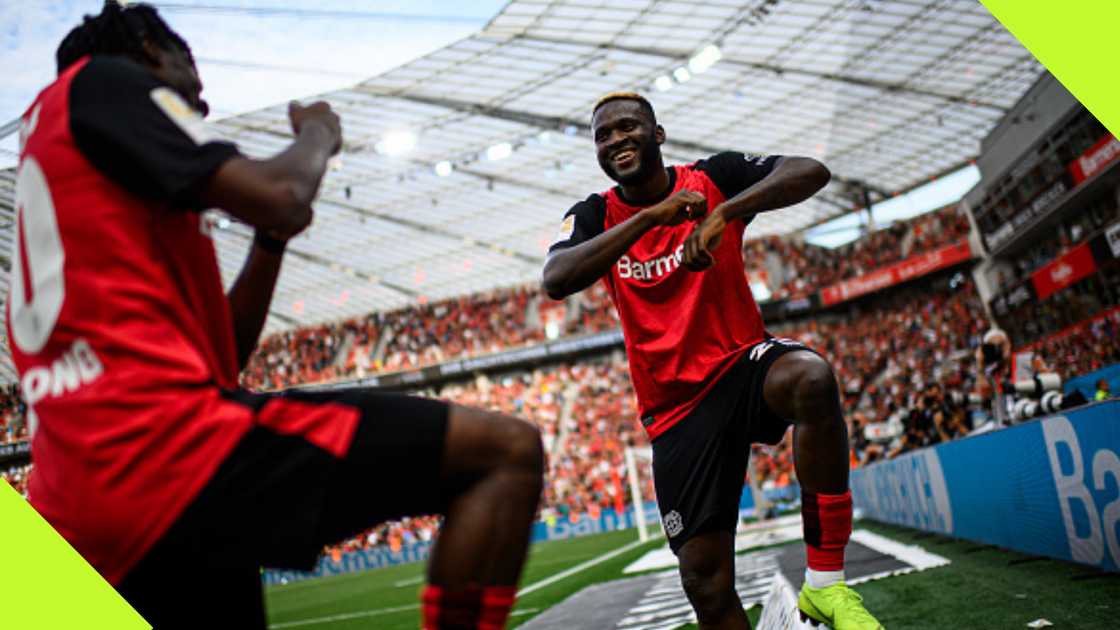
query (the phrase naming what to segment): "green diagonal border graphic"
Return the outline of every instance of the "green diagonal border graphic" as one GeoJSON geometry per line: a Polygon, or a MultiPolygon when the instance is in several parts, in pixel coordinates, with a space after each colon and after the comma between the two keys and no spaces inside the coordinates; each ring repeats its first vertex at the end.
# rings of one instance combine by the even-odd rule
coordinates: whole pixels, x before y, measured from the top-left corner
{"type": "Polygon", "coordinates": [[[1054,2],[1050,0],[980,0],[984,7],[1099,120],[1116,136],[1120,130],[1120,100],[1114,78],[1120,58],[1120,49],[1116,44],[1120,22],[1120,0],[1078,0],[1070,2],[1054,2]]]}
{"type": "Polygon", "coordinates": [[[117,630],[147,630],[152,628],[7,482],[0,480],[0,534],[4,539],[0,567],[0,627],[24,630],[60,630],[64,629],[117,630]]]}

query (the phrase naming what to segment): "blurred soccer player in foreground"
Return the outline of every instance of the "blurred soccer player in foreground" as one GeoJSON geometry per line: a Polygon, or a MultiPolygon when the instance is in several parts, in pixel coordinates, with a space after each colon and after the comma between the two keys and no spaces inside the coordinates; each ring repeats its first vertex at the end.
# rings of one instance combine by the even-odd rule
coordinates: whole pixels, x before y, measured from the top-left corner
{"type": "Polygon", "coordinates": [[[520,420],[430,400],[351,389],[320,393],[255,394],[239,389],[238,376],[259,339],[288,239],[306,229],[328,158],[342,147],[340,121],[325,102],[288,109],[295,141],[270,160],[249,159],[211,134],[202,119],[207,109],[190,49],[149,6],[110,3],[68,34],[57,51],[58,79],[41,92],[22,119],[18,181],[18,238],[9,299],[9,338],[33,424],[30,502],[156,628],[265,628],[260,566],[310,569],[322,548],[390,518],[437,512],[447,517],[428,566],[428,583],[422,595],[425,629],[501,629],[513,601],[542,484],[542,450],[537,429],[520,420]],[[227,296],[223,291],[212,241],[199,210],[219,207],[256,230],[247,261],[227,296]]]}
{"type": "Polygon", "coordinates": [[[834,374],[825,359],[797,342],[769,336],[745,279],[741,247],[744,230],[757,213],[787,207],[809,198],[830,180],[830,172],[816,160],[796,157],[756,157],[727,151],[687,166],[664,167],[660,147],[666,136],[646,98],[630,93],[614,93],[601,98],[593,109],[592,128],[599,166],[619,185],[576,204],[566,214],[544,269],[543,284],[550,297],[560,299],[603,279],[620,317],[642,422],[652,440],[654,481],[664,527],[672,549],[679,557],[682,582],[703,629],[742,629],[750,626],[734,587],[734,531],[751,442],[778,443],[792,422],[797,475],[802,489],[802,511],[809,564],[799,603],[803,618],[832,625],[835,630],[874,630],[882,627],[862,606],[861,597],[844,584],[844,550],[851,532],[852,509],[848,481],[848,440],[834,374]]]}

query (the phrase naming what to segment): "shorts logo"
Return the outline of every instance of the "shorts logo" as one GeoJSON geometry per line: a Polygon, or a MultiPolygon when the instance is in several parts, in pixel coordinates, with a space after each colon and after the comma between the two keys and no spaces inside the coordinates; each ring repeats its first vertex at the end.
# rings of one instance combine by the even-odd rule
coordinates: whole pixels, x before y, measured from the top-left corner
{"type": "Polygon", "coordinates": [[[683,531],[683,523],[681,515],[677,511],[673,510],[664,516],[663,522],[666,533],[671,538],[675,537],[683,531]]]}
{"type": "Polygon", "coordinates": [[[773,338],[771,340],[757,344],[750,349],[749,360],[756,362],[760,361],[765,354],[776,344],[792,347],[805,347],[801,343],[795,340],[786,338],[773,338]]]}
{"type": "Polygon", "coordinates": [[[773,342],[765,342],[756,345],[751,348],[749,357],[751,361],[758,362],[773,345],[773,342]]]}

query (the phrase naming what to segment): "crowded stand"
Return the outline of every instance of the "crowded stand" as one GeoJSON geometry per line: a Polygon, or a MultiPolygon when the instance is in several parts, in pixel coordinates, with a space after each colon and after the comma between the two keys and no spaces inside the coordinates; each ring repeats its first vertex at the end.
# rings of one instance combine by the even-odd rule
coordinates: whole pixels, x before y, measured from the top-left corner
{"type": "MultiPolygon", "coordinates": [[[[851,462],[854,467],[966,435],[990,420],[984,406],[969,400],[976,387],[974,354],[990,324],[968,271],[948,270],[906,285],[866,296],[805,319],[769,324],[775,335],[797,339],[820,352],[835,367],[851,441],[851,462]]],[[[241,378],[247,387],[269,389],[357,378],[370,374],[406,370],[547,341],[554,338],[616,329],[618,324],[605,289],[600,283],[563,302],[551,302],[535,287],[513,287],[274,335],[264,339],[241,378]]],[[[418,393],[525,418],[542,429],[549,465],[539,518],[549,523],[597,516],[606,509],[622,510],[631,500],[627,483],[626,448],[649,446],[638,420],[625,355],[616,350],[610,354],[446,384],[418,393]]],[[[772,267],[774,257],[784,265],[776,298],[800,295],[967,237],[968,221],[955,205],[878,231],[834,251],[774,236],[745,243],[746,264],[772,267]]],[[[1033,345],[1065,379],[1120,360],[1120,309],[1076,329],[1077,334],[1056,335],[1033,345]]],[[[385,523],[325,550],[328,556],[379,546],[393,550],[433,539],[440,525],[438,517],[426,516],[385,523]]],[[[790,431],[779,445],[754,445],[751,471],[764,492],[796,485],[790,431]]],[[[0,441],[26,437],[22,403],[14,385],[3,391],[0,441]]],[[[5,471],[5,479],[22,492],[29,466],[5,471]]],[[[646,478],[642,487],[645,500],[654,500],[652,485],[646,478]]],[[[1016,331],[1015,341],[1028,340],[1027,331],[1016,331]]]]}
{"type": "Polygon", "coordinates": [[[873,270],[966,238],[970,228],[967,216],[956,204],[908,220],[896,222],[841,247],[830,249],[804,242],[799,236],[773,236],[745,241],[744,246],[744,260],[747,270],[766,270],[769,287],[775,299],[798,298],[829,285],[865,274],[873,270]]]}
{"type": "Polygon", "coordinates": [[[1053,371],[1066,380],[1092,372],[1113,364],[1120,364],[1120,308],[1113,308],[1097,316],[1025,347],[1022,352],[1028,352],[1042,364],[1035,371],[1053,371]]]}
{"type": "MultiPolygon", "coordinates": [[[[540,516],[544,522],[577,521],[585,515],[596,517],[607,509],[623,510],[630,501],[625,456],[627,447],[643,447],[649,444],[637,420],[635,402],[624,355],[616,352],[609,356],[488,377],[483,375],[464,383],[456,383],[422,393],[457,403],[518,416],[533,422],[541,430],[548,456],[548,465],[540,516]]],[[[366,548],[378,545],[397,545],[429,540],[438,522],[433,516],[384,524],[329,549],[328,553],[366,548]]],[[[652,485],[647,478],[642,490],[646,501],[654,500],[652,485]]]]}
{"type": "Polygon", "coordinates": [[[528,419],[541,429],[549,459],[543,503],[544,517],[571,518],[617,506],[627,501],[624,486],[627,475],[624,459],[625,448],[649,445],[636,419],[637,412],[626,361],[620,352],[608,357],[535,369],[531,371],[489,377],[481,376],[469,382],[449,385],[433,393],[438,397],[454,402],[515,415],[528,419]],[[570,405],[564,414],[564,404],[570,405]]]}
{"type": "Polygon", "coordinates": [[[868,298],[851,307],[846,315],[776,326],[774,332],[803,342],[822,353],[834,366],[840,385],[844,410],[852,437],[853,461],[862,465],[884,455],[883,443],[867,440],[867,428],[891,425],[894,430],[885,434],[894,436],[886,453],[894,454],[942,440],[933,420],[946,421],[958,411],[950,408],[951,401],[966,401],[972,386],[968,359],[989,325],[974,285],[960,274],[951,273],[885,294],[868,298]]]}
{"type": "MultiPolygon", "coordinates": [[[[371,374],[408,370],[537,343],[551,338],[615,329],[618,324],[604,287],[598,283],[582,293],[562,302],[552,302],[535,286],[523,286],[487,292],[274,335],[263,340],[242,377],[244,385],[260,389],[276,389],[298,384],[361,377],[371,374]]],[[[831,250],[780,236],[748,241],[743,247],[747,269],[776,269],[777,282],[770,282],[776,299],[795,297],[967,237],[968,219],[955,205],[874,232],[850,244],[831,250]]]]}
{"type": "Polygon", "coordinates": [[[524,286],[498,290],[335,323],[289,331],[268,337],[262,341],[242,376],[243,385],[257,389],[276,389],[299,384],[362,377],[369,374],[407,370],[542,342],[549,338],[614,329],[618,325],[605,290],[597,284],[582,293],[560,303],[549,301],[537,287],[524,286]]]}
{"type": "Polygon", "coordinates": [[[27,498],[27,484],[28,478],[31,468],[31,464],[13,466],[5,469],[0,467],[0,477],[22,496],[27,498]]]}
{"type": "Polygon", "coordinates": [[[26,406],[19,393],[19,385],[9,384],[0,387],[0,444],[19,441],[27,438],[28,428],[25,419],[26,406]]]}
{"type": "MultiPolygon", "coordinates": [[[[887,294],[861,301],[842,314],[775,327],[775,333],[798,339],[818,350],[836,366],[852,440],[853,466],[968,434],[976,423],[965,403],[972,388],[970,356],[988,326],[975,286],[954,272],[887,294]],[[893,434],[874,427],[895,426],[893,434]],[[879,439],[868,439],[868,426],[879,439]]],[[[568,363],[448,385],[427,393],[459,403],[526,417],[541,428],[550,460],[540,516],[545,520],[574,519],[627,503],[625,448],[649,444],[636,419],[636,409],[624,355],[618,352],[608,357],[568,363]],[[570,401],[566,424],[562,424],[565,402],[570,401]]],[[[796,482],[789,432],[779,445],[753,447],[753,470],[762,489],[785,488],[796,482]]],[[[345,543],[360,546],[367,534],[345,543]]],[[[651,488],[645,489],[647,501],[653,499],[651,488]]]]}

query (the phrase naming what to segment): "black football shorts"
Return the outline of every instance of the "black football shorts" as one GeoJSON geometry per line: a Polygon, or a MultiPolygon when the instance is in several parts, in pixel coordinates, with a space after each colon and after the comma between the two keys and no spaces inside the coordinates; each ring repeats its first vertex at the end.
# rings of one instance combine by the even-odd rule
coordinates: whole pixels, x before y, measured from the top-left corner
{"type": "Polygon", "coordinates": [[[435,400],[356,389],[343,389],[324,392],[288,392],[277,394],[227,393],[227,398],[259,411],[267,403],[273,412],[286,406],[291,414],[299,414],[309,404],[356,408],[359,412],[358,426],[346,455],[340,458],[297,435],[285,435],[259,425],[250,431],[221,465],[198,496],[158,542],[118,585],[119,592],[158,630],[185,628],[266,628],[260,567],[310,570],[324,548],[384,521],[404,516],[444,512],[449,494],[441,485],[440,475],[449,406],[435,400]]]}
{"type": "Polygon", "coordinates": [[[652,444],[654,483],[663,526],[672,551],[676,554],[688,539],[709,531],[734,531],[738,519],[739,503],[745,480],[751,443],[778,444],[791,423],[777,416],[764,401],[763,386],[768,370],[778,358],[790,352],[811,349],[793,340],[769,338],[749,348],[731,369],[726,372],[689,415],[655,439],[652,444]]]}

